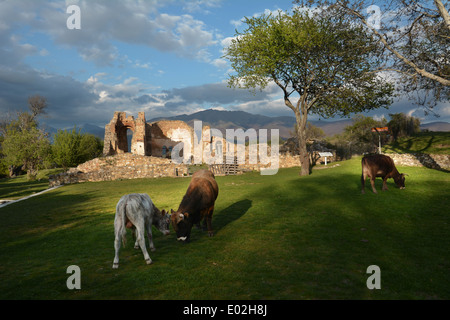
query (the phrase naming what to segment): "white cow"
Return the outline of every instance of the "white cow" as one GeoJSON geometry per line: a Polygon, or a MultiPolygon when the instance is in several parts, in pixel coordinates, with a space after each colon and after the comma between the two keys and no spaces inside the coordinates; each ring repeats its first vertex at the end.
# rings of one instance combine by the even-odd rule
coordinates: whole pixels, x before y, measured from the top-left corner
{"type": "Polygon", "coordinates": [[[119,201],[116,207],[116,212],[114,225],[115,231],[115,239],[114,243],[115,251],[115,256],[112,268],[117,269],[119,266],[119,253],[121,238],[124,246],[126,242],[126,228],[134,229],[136,240],[135,247],[137,250],[140,246],[147,264],[151,264],[152,261],[147,251],[145,243],[145,232],[149,239],[150,249],[153,253],[155,249],[152,238],[152,225],[154,225],[165,235],[169,234],[170,217],[165,210],[160,211],[153,203],[148,194],[130,194],[122,197],[119,201]]]}

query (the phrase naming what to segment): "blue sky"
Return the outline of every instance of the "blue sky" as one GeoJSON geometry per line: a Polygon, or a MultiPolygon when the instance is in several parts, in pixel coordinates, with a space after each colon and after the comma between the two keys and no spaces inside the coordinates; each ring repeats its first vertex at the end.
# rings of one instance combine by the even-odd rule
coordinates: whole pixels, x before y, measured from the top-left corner
{"type": "MultiPolygon", "coordinates": [[[[40,120],[55,128],[68,128],[86,123],[104,126],[112,117],[114,111],[125,111],[136,116],[138,112],[145,111],[147,119],[195,112],[206,109],[239,110],[271,116],[292,115],[292,111],[285,107],[278,88],[273,85],[255,95],[244,90],[234,90],[227,87],[226,81],[230,66],[222,57],[223,49],[234,35],[236,28],[242,28],[241,18],[279,9],[288,11],[293,5],[291,0],[177,0],[70,0],[64,1],[34,0],[0,0],[0,112],[4,115],[26,109],[27,96],[38,94],[45,96],[49,103],[48,114],[40,120]],[[70,15],[66,12],[68,5],[77,4],[81,11],[81,30],[69,30],[65,25],[70,15]]],[[[423,122],[436,121],[434,117],[425,117],[412,102],[402,98],[392,106],[390,110],[382,109],[366,115],[379,117],[398,112],[410,113],[422,118],[423,122]]],[[[450,121],[450,103],[442,103],[435,110],[442,115],[439,121],[450,121]]]]}

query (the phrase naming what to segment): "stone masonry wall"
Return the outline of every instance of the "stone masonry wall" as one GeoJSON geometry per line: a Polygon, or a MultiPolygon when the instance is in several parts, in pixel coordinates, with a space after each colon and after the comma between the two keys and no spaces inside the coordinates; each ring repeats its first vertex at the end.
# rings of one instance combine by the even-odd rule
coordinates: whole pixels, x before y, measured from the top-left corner
{"type": "Polygon", "coordinates": [[[94,159],[69,170],[68,172],[50,176],[49,181],[50,187],[66,184],[70,184],[86,182],[92,182],[134,179],[145,178],[168,177],[179,177],[188,175],[188,166],[183,164],[174,164],[168,159],[135,155],[128,153],[94,159]]]}
{"type": "Polygon", "coordinates": [[[433,169],[450,169],[450,155],[446,154],[385,154],[392,158],[395,164],[401,166],[416,166],[421,167],[421,166],[433,169]]]}

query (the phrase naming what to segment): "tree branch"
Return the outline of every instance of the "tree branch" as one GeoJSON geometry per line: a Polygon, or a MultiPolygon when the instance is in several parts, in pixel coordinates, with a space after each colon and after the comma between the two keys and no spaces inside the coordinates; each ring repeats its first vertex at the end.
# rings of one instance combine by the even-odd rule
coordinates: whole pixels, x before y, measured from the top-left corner
{"type": "MultiPolygon", "coordinates": [[[[352,14],[360,19],[364,25],[366,25],[380,40],[384,44],[385,48],[392,52],[396,57],[415,70],[418,74],[422,76],[438,82],[445,86],[450,86],[450,81],[444,78],[431,73],[421,68],[411,61],[398,52],[398,51],[391,47],[384,37],[374,28],[369,24],[367,22],[363,16],[359,13],[354,10],[344,6],[342,8],[348,11],[352,14]]],[[[440,0],[435,0],[435,2],[440,2],[440,0]]]]}
{"type": "Polygon", "coordinates": [[[443,18],[445,22],[448,29],[450,30],[450,17],[449,13],[446,9],[441,0],[434,0],[434,2],[439,11],[440,14],[443,18]]]}

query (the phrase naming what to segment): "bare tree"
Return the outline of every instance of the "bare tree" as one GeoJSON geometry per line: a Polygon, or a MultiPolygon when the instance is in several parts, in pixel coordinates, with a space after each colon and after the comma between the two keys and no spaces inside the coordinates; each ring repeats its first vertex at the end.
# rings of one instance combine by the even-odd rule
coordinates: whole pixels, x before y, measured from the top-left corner
{"type": "Polygon", "coordinates": [[[31,114],[33,119],[37,117],[38,115],[46,113],[45,109],[48,105],[47,100],[46,98],[39,95],[33,95],[35,96],[30,96],[28,99],[28,103],[31,114]]]}
{"type": "Polygon", "coordinates": [[[383,58],[378,71],[395,71],[400,77],[403,86],[399,88],[415,99],[421,105],[426,107],[425,112],[432,112],[432,107],[439,101],[447,101],[450,97],[450,28],[449,1],[437,0],[392,0],[384,2],[369,0],[364,1],[348,0],[312,0],[308,1],[297,0],[293,1],[304,6],[319,6],[337,9],[340,14],[346,15],[363,24],[371,33],[377,37],[384,48],[379,55],[383,58]]]}

